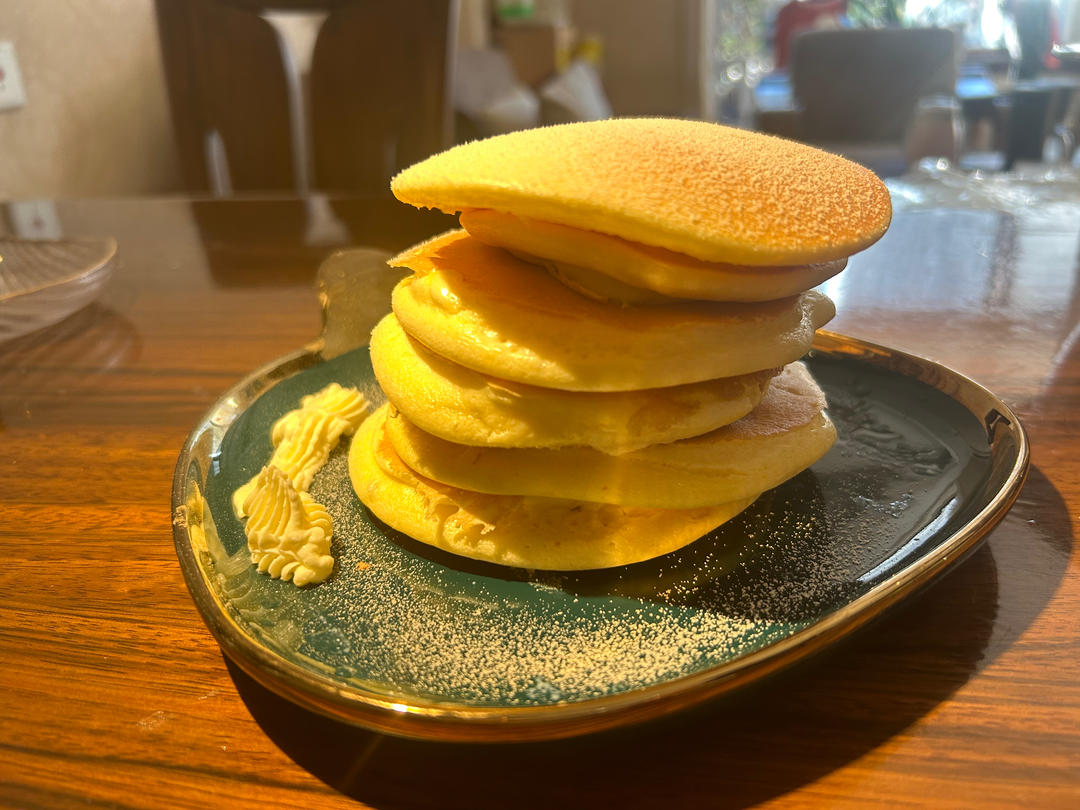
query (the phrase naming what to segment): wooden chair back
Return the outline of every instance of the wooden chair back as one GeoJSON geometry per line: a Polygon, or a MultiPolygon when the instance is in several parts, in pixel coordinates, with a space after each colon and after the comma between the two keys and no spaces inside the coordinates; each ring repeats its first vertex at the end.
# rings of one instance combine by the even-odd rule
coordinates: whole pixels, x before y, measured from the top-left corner
{"type": "Polygon", "coordinates": [[[221,159],[227,168],[227,187],[233,192],[288,192],[318,190],[388,193],[389,178],[398,170],[452,144],[451,72],[457,3],[452,0],[157,0],[159,31],[176,141],[184,183],[190,191],[221,192],[221,159]],[[310,72],[301,82],[303,136],[297,139],[291,113],[297,101],[277,31],[259,12],[291,10],[326,14],[315,43],[310,72]],[[297,159],[297,141],[306,141],[303,161],[297,159]]]}

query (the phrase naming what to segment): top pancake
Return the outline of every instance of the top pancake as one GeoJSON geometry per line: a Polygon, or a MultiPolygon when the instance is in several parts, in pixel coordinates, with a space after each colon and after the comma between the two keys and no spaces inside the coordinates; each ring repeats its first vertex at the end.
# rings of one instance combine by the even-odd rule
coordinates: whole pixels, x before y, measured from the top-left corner
{"type": "Polygon", "coordinates": [[[479,207],[603,233],[685,254],[706,261],[762,266],[802,264],[844,258],[872,244],[884,233],[892,216],[888,190],[872,172],[840,157],[790,141],[705,122],[670,119],[610,119],[525,130],[457,146],[406,169],[392,180],[392,190],[401,201],[453,213],[479,207]]]}

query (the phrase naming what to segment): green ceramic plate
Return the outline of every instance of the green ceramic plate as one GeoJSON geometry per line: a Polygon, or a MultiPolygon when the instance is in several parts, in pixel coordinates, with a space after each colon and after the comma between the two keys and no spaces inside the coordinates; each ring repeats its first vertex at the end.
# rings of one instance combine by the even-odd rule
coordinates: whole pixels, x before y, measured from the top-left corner
{"type": "Polygon", "coordinates": [[[1029,457],[1023,429],[1009,408],[979,385],[933,362],[825,332],[807,362],[826,393],[841,439],[815,467],[765,496],[736,519],[679,552],[648,562],[611,570],[571,574],[511,569],[463,560],[419,544],[379,523],[357,500],[348,484],[344,444],[312,484],[312,495],[327,507],[334,521],[335,574],[322,585],[301,589],[257,573],[249,562],[242,528],[230,509],[231,492],[258,471],[270,456],[269,425],[330,380],[360,387],[374,404],[382,401],[364,347],[327,360],[303,351],[263,369],[225,395],[193,432],[179,460],[174,488],[175,542],[184,574],[197,606],[226,653],[258,681],[302,705],[343,720],[402,735],[445,740],[528,740],[583,733],[666,713],[753,680],[843,636],[961,560],[1006,511],[1020,489],[1029,457]]]}

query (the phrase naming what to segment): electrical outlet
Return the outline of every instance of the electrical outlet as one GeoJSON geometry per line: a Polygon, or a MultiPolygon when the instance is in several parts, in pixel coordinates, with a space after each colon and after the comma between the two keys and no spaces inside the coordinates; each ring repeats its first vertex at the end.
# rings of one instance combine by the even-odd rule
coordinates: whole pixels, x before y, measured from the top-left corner
{"type": "Polygon", "coordinates": [[[13,45],[10,41],[0,41],[0,110],[15,109],[24,106],[27,100],[13,45]]]}
{"type": "Polygon", "coordinates": [[[7,214],[15,236],[26,239],[55,240],[63,237],[63,231],[56,207],[51,200],[26,200],[9,202],[7,206],[7,214]]]}

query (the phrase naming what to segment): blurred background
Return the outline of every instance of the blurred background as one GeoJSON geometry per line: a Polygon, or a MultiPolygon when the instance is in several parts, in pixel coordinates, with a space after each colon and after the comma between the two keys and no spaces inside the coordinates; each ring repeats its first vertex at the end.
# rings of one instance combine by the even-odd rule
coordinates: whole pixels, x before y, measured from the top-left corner
{"type": "Polygon", "coordinates": [[[1080,0],[424,0],[0,0],[0,200],[189,194],[220,196],[269,192],[388,192],[388,180],[398,169],[456,142],[540,124],[618,116],[658,115],[703,118],[818,144],[863,162],[886,177],[902,174],[923,158],[941,158],[966,171],[1006,171],[1025,161],[1064,165],[1077,160],[1076,138],[1080,117],[1080,0]]]}

